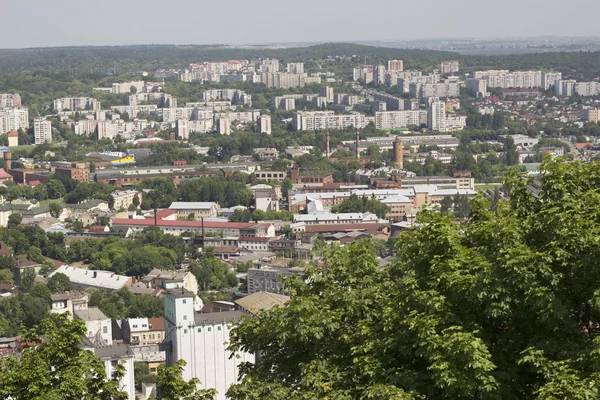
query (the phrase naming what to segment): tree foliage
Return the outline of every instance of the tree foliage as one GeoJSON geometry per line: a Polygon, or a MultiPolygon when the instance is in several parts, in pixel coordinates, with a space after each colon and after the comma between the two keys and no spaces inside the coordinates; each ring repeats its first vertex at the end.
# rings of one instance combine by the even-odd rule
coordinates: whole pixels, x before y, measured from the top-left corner
{"type": "Polygon", "coordinates": [[[158,395],[157,400],[213,400],[216,393],[216,389],[196,389],[200,383],[200,379],[194,378],[187,382],[182,377],[182,371],[186,364],[184,360],[179,360],[173,365],[168,367],[163,365],[159,366],[158,370],[157,385],[157,389],[158,395]]]}
{"type": "Polygon", "coordinates": [[[325,260],[326,267],[309,271],[303,280],[291,280],[285,288],[294,294],[286,308],[276,309],[244,321],[233,332],[232,349],[261,353],[255,365],[244,365],[242,381],[229,390],[231,399],[298,399],[319,398],[352,399],[585,399],[598,398],[600,365],[597,361],[600,348],[600,270],[596,267],[599,255],[600,164],[566,163],[548,160],[544,165],[538,192],[530,189],[531,180],[513,171],[505,179],[510,193],[509,202],[500,202],[493,213],[481,197],[472,201],[470,219],[461,222],[448,213],[425,211],[419,216],[419,225],[400,235],[396,245],[397,255],[386,269],[380,270],[372,246],[364,242],[332,250],[325,260]]]}
{"type": "Polygon", "coordinates": [[[0,359],[0,399],[27,400],[72,400],[87,399],[110,400],[127,400],[127,393],[119,391],[119,380],[123,375],[123,366],[116,369],[116,373],[111,377],[106,376],[104,364],[92,352],[81,347],[86,329],[84,322],[79,320],[68,320],[65,314],[57,317],[58,324],[51,319],[46,319],[35,329],[23,331],[21,335],[22,341],[28,344],[18,357],[8,357],[0,359]],[[43,340],[39,335],[40,331],[44,333],[43,340]]]}

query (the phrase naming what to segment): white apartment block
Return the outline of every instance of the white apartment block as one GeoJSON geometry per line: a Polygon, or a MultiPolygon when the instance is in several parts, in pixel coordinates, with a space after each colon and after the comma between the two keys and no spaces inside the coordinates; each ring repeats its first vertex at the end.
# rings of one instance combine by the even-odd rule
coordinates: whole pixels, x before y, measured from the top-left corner
{"type": "Polygon", "coordinates": [[[596,83],[598,82],[590,81],[592,82],[577,82],[574,89],[575,93],[579,95],[580,96],[594,96],[599,94],[600,84],[596,83]]]}
{"type": "Polygon", "coordinates": [[[542,75],[542,87],[545,91],[555,86],[558,82],[558,81],[562,80],[562,73],[560,72],[543,72],[542,75]]]}
{"type": "Polygon", "coordinates": [[[223,118],[219,118],[217,121],[217,132],[222,135],[230,135],[231,133],[231,124],[229,119],[223,118]]]}
{"type": "Polygon", "coordinates": [[[365,80],[367,84],[371,83],[373,80],[373,66],[371,65],[364,65],[356,68],[353,68],[353,80],[356,81],[361,80],[365,80]]]}
{"type": "Polygon", "coordinates": [[[52,140],[52,129],[51,122],[43,118],[36,118],[34,121],[34,134],[35,144],[37,145],[46,143],[50,143],[52,140]]]}
{"type": "Polygon", "coordinates": [[[75,121],[71,123],[71,128],[75,134],[80,135],[84,135],[89,136],[96,132],[98,121],[96,120],[87,120],[83,120],[75,121]]]}
{"type": "Polygon", "coordinates": [[[575,88],[577,84],[578,83],[574,80],[560,80],[555,84],[554,89],[554,91],[557,95],[562,96],[572,96],[575,92],[575,88]]]}
{"type": "Polygon", "coordinates": [[[166,342],[171,342],[171,351],[167,352],[167,367],[182,359],[187,362],[181,375],[186,382],[195,377],[201,380],[201,388],[213,388],[217,390],[216,400],[226,400],[225,394],[231,385],[239,382],[239,367],[241,363],[255,362],[255,355],[248,353],[239,353],[233,354],[227,350],[233,324],[240,320],[242,315],[240,311],[229,311],[217,313],[194,313],[194,294],[184,289],[173,289],[166,292],[164,297],[166,342]]]}
{"type": "Polygon", "coordinates": [[[202,93],[202,100],[206,102],[217,100],[226,100],[230,101],[234,105],[245,105],[252,106],[251,95],[250,95],[240,90],[232,89],[212,89],[202,93]]]}
{"type": "Polygon", "coordinates": [[[326,87],[321,87],[319,91],[319,96],[324,97],[325,97],[326,101],[329,102],[333,102],[334,100],[334,89],[333,87],[325,86],[326,87]]]}
{"type": "Polygon", "coordinates": [[[176,135],[177,139],[182,140],[188,140],[189,138],[188,122],[187,120],[179,119],[180,120],[176,120],[176,135]]]}
{"type": "Polygon", "coordinates": [[[287,71],[288,73],[299,74],[303,74],[304,72],[304,63],[300,62],[296,62],[298,63],[288,63],[287,66],[287,71]]]}
{"type": "Polygon", "coordinates": [[[214,114],[214,118],[221,119],[227,119],[230,121],[237,121],[242,123],[253,122],[258,120],[260,116],[260,110],[250,110],[246,111],[236,111],[222,112],[214,114]]]}
{"type": "Polygon", "coordinates": [[[468,92],[474,97],[485,97],[487,92],[487,80],[483,79],[469,78],[466,81],[466,87],[468,92]]]}
{"type": "Polygon", "coordinates": [[[27,108],[16,107],[14,108],[6,108],[0,110],[0,133],[4,133],[12,131],[16,131],[20,129],[24,130],[29,129],[29,116],[27,108]]]}
{"type": "Polygon", "coordinates": [[[195,132],[203,133],[210,132],[214,130],[214,121],[211,117],[210,119],[194,120],[187,121],[188,133],[195,132]]]}
{"type": "Polygon", "coordinates": [[[257,123],[257,132],[259,133],[272,134],[271,117],[267,115],[262,115],[258,118],[257,123]]]}
{"type": "Polygon", "coordinates": [[[64,111],[89,110],[101,110],[101,103],[97,100],[93,98],[85,97],[68,97],[66,98],[60,98],[53,101],[53,108],[56,113],[60,113],[64,111]]]}
{"type": "Polygon", "coordinates": [[[279,60],[275,59],[263,59],[259,67],[259,71],[262,72],[267,72],[272,73],[279,72],[279,60]]]}
{"type": "Polygon", "coordinates": [[[427,116],[428,114],[426,110],[400,110],[398,111],[384,111],[375,113],[375,124],[377,129],[386,129],[405,128],[411,125],[419,126],[427,123],[427,116]]]}
{"type": "Polygon", "coordinates": [[[137,93],[143,91],[145,85],[144,81],[130,81],[132,82],[116,83],[112,83],[112,94],[121,94],[130,93],[134,87],[137,93]]]}
{"type": "Polygon", "coordinates": [[[459,61],[455,60],[452,60],[448,61],[442,61],[440,67],[440,73],[443,74],[452,74],[458,72],[459,72],[459,61]]]}
{"type": "Polygon", "coordinates": [[[428,111],[428,129],[442,132],[462,130],[466,125],[466,116],[446,115],[446,106],[445,102],[435,98],[431,98],[428,111]]]}
{"type": "Polygon", "coordinates": [[[352,127],[358,129],[363,129],[371,122],[375,122],[374,117],[367,117],[361,114],[355,113],[347,115],[337,115],[332,111],[298,111],[293,114],[292,123],[295,131],[301,131],[319,130],[332,129],[343,129],[352,127]]]}
{"type": "Polygon", "coordinates": [[[422,84],[416,83],[410,84],[409,89],[411,96],[417,98],[444,97],[460,97],[460,87],[459,83],[455,82],[444,82],[442,83],[428,83],[422,84]]]}
{"type": "Polygon", "coordinates": [[[285,110],[294,110],[296,107],[296,99],[302,99],[304,95],[286,95],[284,96],[278,96],[274,98],[274,104],[278,109],[285,110]]]}
{"type": "Polygon", "coordinates": [[[22,106],[21,105],[21,98],[19,94],[4,93],[0,93],[0,109],[18,107],[22,106]]]}
{"type": "Polygon", "coordinates": [[[390,71],[404,71],[403,60],[388,60],[387,66],[387,70],[390,71]]]}
{"type": "Polygon", "coordinates": [[[518,71],[510,72],[507,70],[490,70],[486,71],[476,71],[473,78],[487,80],[487,87],[510,88],[529,88],[542,87],[542,75],[541,71],[518,71]]]}
{"type": "Polygon", "coordinates": [[[141,204],[142,200],[142,193],[134,190],[126,190],[124,191],[120,191],[114,192],[110,195],[114,202],[113,209],[118,210],[122,209],[127,210],[130,206],[134,204],[134,200],[137,196],[138,204],[141,204]]]}

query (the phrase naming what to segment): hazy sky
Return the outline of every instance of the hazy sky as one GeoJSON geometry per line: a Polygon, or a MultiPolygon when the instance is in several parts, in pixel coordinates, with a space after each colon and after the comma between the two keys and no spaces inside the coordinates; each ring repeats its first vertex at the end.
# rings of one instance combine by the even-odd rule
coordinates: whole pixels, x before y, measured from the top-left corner
{"type": "Polygon", "coordinates": [[[509,0],[499,1],[473,0],[439,1],[394,0],[374,1],[352,0],[312,0],[292,1],[286,0],[230,1],[178,0],[105,0],[101,1],[69,0],[50,1],[46,0],[11,1],[5,0],[0,8],[3,18],[0,48],[10,48],[79,45],[162,44],[190,44],[389,40],[450,37],[488,37],[553,35],[580,36],[600,35],[600,0],[509,0]]]}

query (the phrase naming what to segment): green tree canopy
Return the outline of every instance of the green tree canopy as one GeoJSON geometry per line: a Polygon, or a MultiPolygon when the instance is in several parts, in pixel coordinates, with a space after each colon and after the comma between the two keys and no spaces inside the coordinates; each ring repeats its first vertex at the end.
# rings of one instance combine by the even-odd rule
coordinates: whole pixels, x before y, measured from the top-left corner
{"type": "Polygon", "coordinates": [[[72,283],[68,276],[62,273],[57,272],[49,279],[47,285],[51,292],[54,293],[63,292],[72,290],[72,283]]]}
{"type": "Polygon", "coordinates": [[[184,360],[179,360],[173,365],[169,367],[163,365],[159,366],[158,371],[157,384],[158,400],[213,400],[216,393],[216,389],[208,389],[200,390],[196,388],[200,383],[200,379],[194,378],[187,382],[182,378],[182,371],[186,364],[184,360]]]}
{"type": "Polygon", "coordinates": [[[472,201],[469,220],[456,220],[451,214],[425,211],[420,215],[419,225],[401,234],[396,244],[398,254],[386,269],[379,269],[372,245],[360,241],[348,247],[333,249],[326,259],[324,268],[308,271],[304,279],[287,282],[287,289],[294,294],[286,308],[274,309],[255,318],[244,320],[232,334],[232,350],[243,350],[262,354],[254,365],[244,365],[242,382],[228,390],[231,399],[300,399],[319,398],[346,399],[598,399],[600,364],[600,271],[598,267],[600,227],[600,163],[545,161],[538,192],[530,190],[531,179],[511,171],[505,182],[510,193],[509,202],[500,202],[493,213],[481,197],[472,201]]]}
{"type": "Polygon", "coordinates": [[[119,390],[119,380],[123,375],[123,367],[117,368],[116,375],[107,378],[104,365],[92,352],[81,347],[86,329],[84,322],[79,320],[69,320],[65,315],[57,316],[58,324],[51,319],[44,320],[38,330],[34,329],[23,331],[21,335],[22,340],[32,346],[23,350],[20,357],[8,357],[0,359],[0,399],[27,400],[74,400],[78,399],[123,400],[127,399],[127,394],[119,390]],[[44,333],[43,341],[39,335],[40,331],[44,333]]]}

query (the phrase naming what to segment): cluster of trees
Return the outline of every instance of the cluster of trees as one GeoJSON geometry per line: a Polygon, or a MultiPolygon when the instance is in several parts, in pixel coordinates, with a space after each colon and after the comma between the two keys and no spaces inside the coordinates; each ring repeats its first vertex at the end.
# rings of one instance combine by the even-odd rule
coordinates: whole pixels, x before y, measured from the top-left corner
{"type": "Polygon", "coordinates": [[[232,334],[232,349],[261,353],[261,358],[242,367],[242,381],[230,389],[228,395],[234,400],[330,398],[434,399],[489,399],[512,398],[535,399],[585,399],[598,397],[600,366],[597,362],[600,313],[598,302],[600,272],[597,267],[600,227],[597,216],[599,163],[546,161],[539,191],[530,191],[531,179],[512,171],[505,181],[511,196],[492,211],[483,199],[473,200],[468,220],[458,220],[448,213],[425,211],[418,218],[419,225],[400,235],[396,244],[397,254],[386,269],[380,269],[370,242],[360,242],[331,250],[325,261],[326,268],[309,270],[304,278],[288,280],[286,289],[294,293],[288,305],[241,322],[232,334]]]}
{"type": "Polygon", "coordinates": [[[117,291],[107,291],[92,288],[87,290],[89,297],[89,305],[99,307],[101,311],[111,319],[119,320],[125,318],[139,318],[144,317],[149,318],[160,317],[164,317],[164,303],[162,297],[147,295],[134,295],[128,288],[123,288],[117,291]]]}
{"type": "MultiPolygon", "coordinates": [[[[17,400],[44,399],[54,400],[67,399],[125,400],[129,397],[122,389],[119,382],[125,375],[125,366],[117,364],[111,376],[107,376],[103,362],[90,351],[83,347],[83,338],[86,333],[85,322],[78,320],[69,320],[66,316],[62,315],[52,319],[46,319],[31,329],[22,331],[20,337],[26,345],[18,357],[9,356],[0,359],[0,398],[17,400]]],[[[159,366],[157,377],[151,378],[142,374],[136,377],[136,384],[142,379],[157,381],[158,400],[176,400],[183,399],[212,400],[217,392],[213,389],[198,389],[199,379],[193,379],[187,382],[181,377],[186,362],[180,361],[171,367],[159,366]]],[[[135,372],[143,372],[136,363],[135,372]]]]}
{"type": "Polygon", "coordinates": [[[66,249],[64,235],[60,233],[44,232],[40,227],[28,226],[23,227],[13,226],[0,229],[0,238],[3,243],[11,247],[16,255],[29,254],[37,254],[67,262],[82,262],[89,263],[92,268],[112,271],[116,273],[131,276],[143,276],[154,268],[169,269],[174,269],[176,264],[181,263],[185,257],[198,258],[198,246],[186,244],[182,237],[166,234],[156,227],[150,227],[137,235],[134,239],[126,240],[116,236],[111,236],[101,241],[89,239],[74,242],[66,249]]]}
{"type": "Polygon", "coordinates": [[[360,199],[356,194],[352,194],[349,198],[338,204],[332,207],[332,211],[336,213],[356,213],[369,212],[374,214],[381,218],[385,218],[386,213],[389,212],[389,207],[374,198],[368,198],[364,196],[360,199]]]}
{"type": "Polygon", "coordinates": [[[207,248],[204,255],[201,260],[190,264],[188,268],[190,272],[192,272],[198,281],[199,291],[204,292],[208,291],[221,290],[238,286],[239,281],[235,273],[231,268],[230,265],[214,257],[213,249],[207,248]]]}

